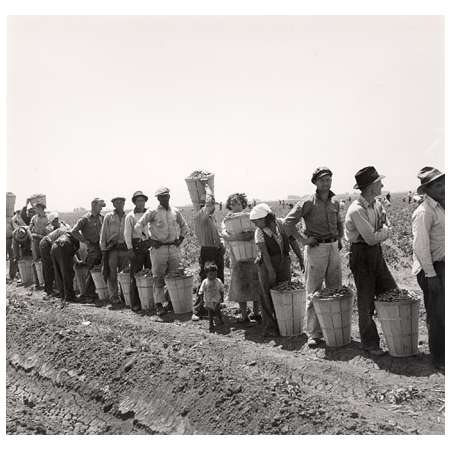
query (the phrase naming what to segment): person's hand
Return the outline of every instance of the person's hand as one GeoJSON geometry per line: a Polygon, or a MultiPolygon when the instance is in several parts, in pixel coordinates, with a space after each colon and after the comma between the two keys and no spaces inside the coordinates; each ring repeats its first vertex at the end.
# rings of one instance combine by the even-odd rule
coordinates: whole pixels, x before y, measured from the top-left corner
{"type": "Polygon", "coordinates": [[[315,237],[308,237],[305,242],[304,245],[309,245],[310,247],[314,247],[320,244],[318,242],[315,237]]]}
{"type": "Polygon", "coordinates": [[[441,289],[442,288],[440,280],[437,276],[433,276],[435,277],[428,277],[427,280],[427,284],[429,289],[432,294],[438,294],[441,289]]]}
{"type": "Polygon", "coordinates": [[[339,251],[342,250],[343,246],[342,241],[340,238],[338,241],[338,249],[339,251]]]}

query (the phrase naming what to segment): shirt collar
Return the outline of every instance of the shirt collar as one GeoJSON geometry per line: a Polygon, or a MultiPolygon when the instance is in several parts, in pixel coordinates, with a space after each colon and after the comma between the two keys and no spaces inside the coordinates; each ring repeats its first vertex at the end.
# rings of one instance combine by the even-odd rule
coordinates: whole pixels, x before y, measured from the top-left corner
{"type": "MultiPolygon", "coordinates": [[[[113,214],[117,215],[119,218],[119,215],[116,209],[114,209],[113,212],[113,214]]],[[[122,217],[124,217],[126,215],[124,210],[122,217]]]]}
{"type": "Polygon", "coordinates": [[[160,203],[157,208],[159,210],[170,211],[171,211],[171,207],[170,204],[167,210],[165,209],[167,208],[164,208],[160,203]]]}
{"type": "MultiPolygon", "coordinates": [[[[135,214],[139,212],[136,211],[136,206],[133,211],[135,214]]],[[[143,208],[145,209],[141,212],[144,213],[147,211],[147,208],[143,208]]]]}
{"type": "MultiPolygon", "coordinates": [[[[328,200],[335,196],[334,192],[330,190],[328,196],[328,200]]],[[[321,200],[321,199],[317,190],[316,191],[314,195],[316,199],[321,200]]]]}
{"type": "Polygon", "coordinates": [[[374,199],[372,203],[370,203],[361,195],[360,194],[358,201],[359,199],[360,204],[366,209],[370,207],[374,207],[375,203],[376,203],[376,199],[374,199]]]}
{"type": "Polygon", "coordinates": [[[428,195],[426,194],[424,194],[424,202],[427,202],[431,208],[436,208],[441,205],[438,202],[428,195]]]}

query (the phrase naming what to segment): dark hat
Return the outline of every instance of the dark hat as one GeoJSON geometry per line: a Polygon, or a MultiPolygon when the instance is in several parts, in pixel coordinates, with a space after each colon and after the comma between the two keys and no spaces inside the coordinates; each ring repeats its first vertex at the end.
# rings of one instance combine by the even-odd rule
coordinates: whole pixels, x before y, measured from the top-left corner
{"type": "Polygon", "coordinates": [[[144,197],[146,202],[147,200],[148,202],[148,197],[141,191],[137,191],[133,194],[132,198],[132,202],[134,203],[136,198],[139,197],[144,197]]]}
{"type": "Polygon", "coordinates": [[[311,181],[314,185],[318,178],[319,178],[326,175],[332,176],[332,173],[330,169],[326,167],[318,167],[313,173],[311,180],[311,181]]]}
{"type": "Polygon", "coordinates": [[[419,172],[417,176],[422,184],[417,188],[417,192],[418,194],[422,194],[424,193],[423,188],[427,185],[440,178],[444,176],[445,174],[433,167],[427,167],[429,166],[422,168],[419,172]]]}
{"type": "Polygon", "coordinates": [[[91,201],[91,205],[96,204],[103,206],[101,207],[106,207],[106,204],[104,200],[100,198],[97,197],[95,198],[91,201]]]}
{"type": "Polygon", "coordinates": [[[156,190],[154,195],[157,197],[158,196],[163,195],[167,195],[171,192],[170,191],[167,187],[161,187],[156,190]]]}
{"type": "Polygon", "coordinates": [[[371,184],[384,178],[384,175],[379,175],[376,169],[372,166],[368,166],[361,169],[355,174],[356,183],[353,188],[356,189],[363,189],[371,184]]]}
{"type": "Polygon", "coordinates": [[[16,229],[13,231],[13,235],[16,241],[19,242],[23,242],[27,239],[28,233],[27,228],[23,226],[20,226],[20,227],[16,229]]]}
{"type": "Polygon", "coordinates": [[[123,200],[124,202],[126,201],[125,197],[118,196],[116,197],[115,197],[110,201],[113,202],[116,200],[123,200]]]}

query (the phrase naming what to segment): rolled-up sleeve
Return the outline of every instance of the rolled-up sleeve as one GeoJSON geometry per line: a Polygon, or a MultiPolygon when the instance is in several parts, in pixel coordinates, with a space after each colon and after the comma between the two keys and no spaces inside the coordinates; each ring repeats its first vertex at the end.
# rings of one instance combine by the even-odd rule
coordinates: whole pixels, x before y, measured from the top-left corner
{"type": "Polygon", "coordinates": [[[424,272],[426,277],[432,277],[437,276],[433,266],[430,243],[430,232],[432,224],[432,218],[422,210],[418,210],[413,216],[412,226],[413,240],[413,251],[419,262],[424,272]]]}
{"type": "Polygon", "coordinates": [[[139,219],[134,227],[134,231],[138,234],[140,235],[144,235],[144,230],[147,225],[152,221],[154,217],[155,211],[148,209],[143,216],[139,219]]]}
{"type": "Polygon", "coordinates": [[[82,231],[84,228],[87,221],[87,218],[85,217],[81,217],[83,218],[80,218],[72,229],[71,232],[75,238],[79,241],[82,241],[84,237],[84,236],[81,235],[82,231]]]}
{"type": "Polygon", "coordinates": [[[296,226],[303,216],[303,202],[297,202],[296,204],[284,219],[283,222],[284,228],[288,236],[295,235],[298,231],[296,226]]]}
{"type": "Polygon", "coordinates": [[[109,227],[109,215],[106,215],[103,221],[100,234],[100,247],[102,251],[106,251],[107,247],[107,235],[109,227]]]}
{"type": "Polygon", "coordinates": [[[379,231],[375,231],[374,227],[372,225],[366,217],[364,217],[362,208],[353,210],[350,214],[350,218],[358,232],[367,244],[371,246],[375,245],[382,242],[388,238],[390,233],[389,228],[384,225],[379,231]]]}
{"type": "Polygon", "coordinates": [[[132,214],[128,214],[125,219],[124,232],[124,237],[126,245],[129,250],[133,248],[132,243],[132,237],[134,229],[134,217],[132,214]]]}

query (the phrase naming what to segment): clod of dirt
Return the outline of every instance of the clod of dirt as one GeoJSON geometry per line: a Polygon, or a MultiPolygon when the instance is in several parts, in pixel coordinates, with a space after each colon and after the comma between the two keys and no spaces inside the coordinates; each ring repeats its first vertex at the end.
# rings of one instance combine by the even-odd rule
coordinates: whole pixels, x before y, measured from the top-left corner
{"type": "Polygon", "coordinates": [[[133,356],[126,361],[124,366],[124,370],[127,372],[131,369],[136,362],[137,360],[137,356],[133,356]]]}
{"type": "Polygon", "coordinates": [[[124,351],[125,355],[134,354],[132,353],[136,353],[139,351],[136,349],[131,347],[127,347],[124,351]]]}

